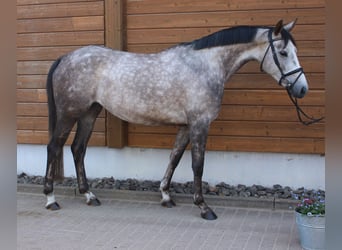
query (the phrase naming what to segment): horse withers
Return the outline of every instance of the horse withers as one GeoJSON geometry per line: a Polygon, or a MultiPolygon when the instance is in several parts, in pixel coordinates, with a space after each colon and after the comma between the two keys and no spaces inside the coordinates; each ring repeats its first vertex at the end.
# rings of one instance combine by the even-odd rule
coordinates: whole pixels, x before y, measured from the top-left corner
{"type": "Polygon", "coordinates": [[[202,193],[202,178],[207,136],[210,124],[218,115],[224,90],[224,85],[234,73],[246,63],[252,60],[260,61],[260,69],[270,75],[295,98],[303,98],[308,90],[307,81],[298,60],[295,41],[290,32],[295,25],[295,21],[285,25],[280,20],[275,27],[255,26],[239,26],[222,30],[191,42],[182,43],[158,53],[146,54],[138,54],[114,50],[100,46],[86,46],[63,56],[54,62],[48,74],[47,83],[50,140],[47,147],[47,164],[44,189],[47,199],[46,208],[53,210],[60,208],[53,193],[53,181],[63,176],[63,147],[73,126],[77,122],[77,131],[71,147],[76,169],[79,192],[85,195],[87,204],[100,206],[100,202],[89,189],[84,164],[86,149],[96,118],[103,108],[123,120],[133,123],[148,125],[159,125],[176,124],[180,127],[160,189],[162,196],[161,205],[172,208],[175,204],[168,193],[172,176],[188,144],[191,143],[192,168],[194,176],[194,203],[200,208],[202,217],[209,220],[216,219],[216,215],[204,200],[202,193]]]}

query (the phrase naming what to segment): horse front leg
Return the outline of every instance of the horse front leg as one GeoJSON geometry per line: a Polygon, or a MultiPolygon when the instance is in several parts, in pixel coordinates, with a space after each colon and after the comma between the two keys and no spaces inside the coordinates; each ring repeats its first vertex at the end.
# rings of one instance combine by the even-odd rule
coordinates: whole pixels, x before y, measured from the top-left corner
{"type": "Polygon", "coordinates": [[[204,162],[204,158],[206,145],[207,137],[209,126],[197,125],[199,126],[193,126],[191,130],[191,140],[192,148],[191,146],[192,162],[192,166],[194,177],[194,181],[193,185],[194,191],[194,204],[200,208],[201,212],[201,217],[208,220],[214,220],[218,217],[212,210],[205,202],[203,197],[202,188],[202,179],[204,162]]]}
{"type": "Polygon", "coordinates": [[[162,196],[161,205],[165,207],[169,207],[169,208],[176,205],[174,201],[172,200],[170,196],[169,191],[171,180],[175,170],[178,165],[181,158],[186,148],[189,143],[189,129],[187,126],[183,126],[179,129],[173,149],[170,156],[170,161],[168,165],[167,169],[163,178],[160,185],[160,189],[162,196]]]}

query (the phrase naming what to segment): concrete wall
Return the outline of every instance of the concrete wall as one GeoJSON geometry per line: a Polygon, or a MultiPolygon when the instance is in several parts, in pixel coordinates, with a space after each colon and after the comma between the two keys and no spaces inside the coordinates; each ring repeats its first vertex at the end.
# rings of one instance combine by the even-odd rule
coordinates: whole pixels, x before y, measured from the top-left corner
{"type": "MultiPolygon", "coordinates": [[[[319,155],[305,154],[261,153],[227,152],[209,151],[206,154],[203,180],[212,184],[216,184],[222,182],[233,185],[241,184],[250,185],[257,184],[267,186],[271,186],[277,184],[294,188],[304,187],[310,189],[325,189],[325,157],[319,155]]],[[[119,149],[112,149],[105,147],[89,147],[87,153],[85,161],[87,174],[88,178],[105,177],[113,177],[117,179],[122,179],[133,178],[141,180],[161,180],[166,169],[168,162],[170,150],[156,149],[129,148],[119,149]]],[[[19,144],[17,147],[17,173],[25,172],[30,175],[45,175],[46,163],[46,146],[42,145],[37,145],[19,144]]],[[[192,181],[191,159],[189,150],[184,155],[174,175],[173,181],[181,182],[192,181]]],[[[70,147],[66,146],[64,149],[65,171],[65,176],[72,177],[76,176],[72,157],[70,147]]]]}

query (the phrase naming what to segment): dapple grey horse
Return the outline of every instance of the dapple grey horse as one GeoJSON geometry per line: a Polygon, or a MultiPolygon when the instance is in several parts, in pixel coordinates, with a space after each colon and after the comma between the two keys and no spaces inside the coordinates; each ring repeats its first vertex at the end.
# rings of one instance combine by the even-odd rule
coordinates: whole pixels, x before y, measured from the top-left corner
{"type": "Polygon", "coordinates": [[[216,215],[204,200],[202,193],[202,178],[207,136],[210,124],[218,115],[224,90],[224,85],[234,73],[246,63],[252,60],[260,61],[260,69],[270,75],[295,98],[302,98],[308,92],[308,84],[297,57],[296,43],[290,33],[296,21],[284,25],[281,20],[274,27],[254,26],[239,26],[222,30],[194,41],[176,45],[159,53],[140,54],[118,51],[99,46],[89,46],[78,49],[61,57],[53,63],[48,74],[47,83],[50,140],[47,147],[47,165],[43,191],[47,197],[46,209],[60,209],[53,192],[53,182],[63,176],[63,147],[73,126],[77,122],[77,131],[71,147],[76,168],[79,191],[85,195],[87,204],[100,206],[100,202],[89,189],[84,164],[87,143],[91,135],[95,119],[103,108],[123,120],[133,123],[153,125],[176,124],[180,126],[166,172],[160,184],[162,206],[171,207],[175,205],[169,194],[169,189],[172,176],[188,144],[191,143],[192,166],[194,177],[194,202],[200,209],[202,218],[210,220],[217,219],[216,215]]]}

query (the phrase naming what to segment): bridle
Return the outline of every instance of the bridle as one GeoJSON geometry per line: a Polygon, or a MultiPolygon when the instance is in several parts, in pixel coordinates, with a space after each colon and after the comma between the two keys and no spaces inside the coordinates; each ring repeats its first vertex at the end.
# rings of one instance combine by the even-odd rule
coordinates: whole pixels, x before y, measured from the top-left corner
{"type": "Polygon", "coordinates": [[[275,41],[281,40],[280,38],[274,39],[272,38],[273,30],[274,29],[270,29],[268,33],[268,39],[269,45],[265,53],[260,65],[260,69],[263,73],[264,72],[263,67],[264,61],[269,50],[271,48],[273,58],[274,62],[279,70],[281,74],[281,77],[278,82],[279,85],[282,85],[283,80],[286,80],[286,85],[284,86],[287,90],[291,90],[294,86],[300,77],[304,72],[302,67],[300,67],[289,72],[285,73],[284,72],[280,65],[280,63],[275,49],[274,42],[275,41]],[[294,82],[291,83],[291,82],[286,79],[287,77],[297,73],[299,73],[297,77],[294,82]]]}
{"type": "Polygon", "coordinates": [[[280,38],[274,39],[272,38],[273,30],[274,29],[270,29],[268,33],[268,39],[269,45],[267,49],[261,62],[260,67],[261,72],[264,72],[263,67],[264,61],[269,50],[271,48],[273,58],[274,62],[279,70],[281,74],[281,78],[279,79],[278,84],[283,86],[282,83],[285,79],[286,85],[284,86],[287,91],[289,97],[292,102],[296,108],[298,118],[301,123],[305,125],[309,125],[315,123],[316,123],[324,119],[324,117],[318,118],[314,118],[308,115],[300,108],[298,103],[297,98],[293,97],[290,92],[291,90],[297,82],[298,80],[304,72],[302,67],[300,67],[289,72],[285,73],[284,72],[280,65],[280,63],[275,49],[274,42],[275,41],[281,40],[280,38]],[[297,73],[299,73],[294,82],[291,82],[286,79],[288,76],[296,74],[297,73]],[[308,119],[310,121],[304,121],[302,117],[302,115],[308,119]]]}

